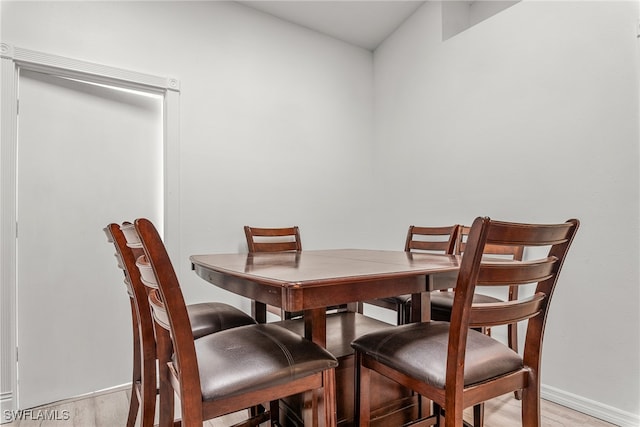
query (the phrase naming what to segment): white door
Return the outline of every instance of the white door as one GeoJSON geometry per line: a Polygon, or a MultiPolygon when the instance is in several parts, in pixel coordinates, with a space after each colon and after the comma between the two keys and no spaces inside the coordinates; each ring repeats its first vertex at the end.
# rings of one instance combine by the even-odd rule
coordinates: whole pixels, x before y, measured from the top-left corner
{"type": "Polygon", "coordinates": [[[145,95],[29,71],[21,70],[19,80],[18,171],[17,212],[18,225],[17,276],[18,406],[25,408],[123,384],[131,381],[132,337],[129,303],[120,272],[116,267],[113,246],[107,242],[102,230],[108,223],[147,217],[161,226],[163,218],[162,97],[145,95]]]}

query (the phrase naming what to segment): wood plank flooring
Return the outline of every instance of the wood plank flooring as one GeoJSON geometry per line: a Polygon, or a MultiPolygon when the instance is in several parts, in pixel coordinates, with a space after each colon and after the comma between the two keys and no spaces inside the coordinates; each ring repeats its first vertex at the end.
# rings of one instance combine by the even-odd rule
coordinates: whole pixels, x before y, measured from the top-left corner
{"type": "MultiPolygon", "coordinates": [[[[128,410],[129,394],[128,389],[103,393],[99,393],[83,398],[61,402],[56,404],[33,409],[31,415],[7,424],[2,427],[117,427],[125,425],[128,410]],[[42,419],[47,417],[56,419],[42,419]]],[[[567,408],[547,401],[542,401],[542,427],[573,427],[580,426],[603,427],[610,427],[614,425],[567,408]]],[[[516,400],[509,394],[486,403],[485,410],[485,427],[511,427],[520,425],[520,402],[516,400]]],[[[205,422],[204,427],[228,427],[244,419],[244,413],[236,413],[205,422]]],[[[472,418],[469,411],[465,416],[470,422],[472,418]]]]}

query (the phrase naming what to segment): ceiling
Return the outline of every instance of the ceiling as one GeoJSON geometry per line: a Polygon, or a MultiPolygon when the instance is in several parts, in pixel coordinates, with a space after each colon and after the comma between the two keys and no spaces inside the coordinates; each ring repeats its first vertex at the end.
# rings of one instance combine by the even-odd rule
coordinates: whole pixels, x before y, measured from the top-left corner
{"type": "Polygon", "coordinates": [[[373,50],[402,24],[424,1],[413,0],[379,1],[321,0],[297,0],[281,1],[259,0],[255,1],[238,1],[240,3],[290,22],[322,33],[368,50],[373,50]]]}

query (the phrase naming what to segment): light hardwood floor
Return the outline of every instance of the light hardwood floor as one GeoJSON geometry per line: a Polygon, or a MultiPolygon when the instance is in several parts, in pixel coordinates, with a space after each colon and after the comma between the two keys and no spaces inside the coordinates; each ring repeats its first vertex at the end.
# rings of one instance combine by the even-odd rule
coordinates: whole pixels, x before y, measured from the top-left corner
{"type": "MultiPolygon", "coordinates": [[[[34,409],[27,419],[19,420],[3,425],[4,427],[117,427],[125,425],[128,410],[129,390],[120,390],[106,393],[100,393],[80,399],[61,402],[57,404],[34,409]],[[48,417],[59,418],[55,420],[29,419],[38,417],[38,410],[47,411],[40,413],[40,418],[48,417]]],[[[580,426],[609,427],[614,425],[547,401],[542,401],[542,427],[573,427],[580,426]]],[[[509,394],[493,400],[486,404],[485,427],[511,427],[520,425],[520,402],[516,400],[509,394]]],[[[244,414],[237,413],[205,422],[204,427],[227,427],[243,420],[244,414]]]]}

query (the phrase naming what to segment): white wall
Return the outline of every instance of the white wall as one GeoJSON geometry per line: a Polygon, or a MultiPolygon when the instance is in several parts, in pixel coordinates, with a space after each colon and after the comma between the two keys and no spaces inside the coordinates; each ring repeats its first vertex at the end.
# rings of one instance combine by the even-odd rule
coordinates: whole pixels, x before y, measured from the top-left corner
{"type": "Polygon", "coordinates": [[[486,215],[499,219],[550,222],[576,217],[583,222],[568,258],[549,315],[544,352],[543,382],[548,393],[556,388],[579,404],[609,405],[623,418],[640,421],[639,364],[639,186],[638,75],[636,30],[638,19],[638,2],[540,2],[524,1],[448,40],[442,41],[440,3],[428,2],[375,52],[375,177],[387,204],[387,240],[392,243],[408,224],[470,223],[475,216],[486,215]]]}

